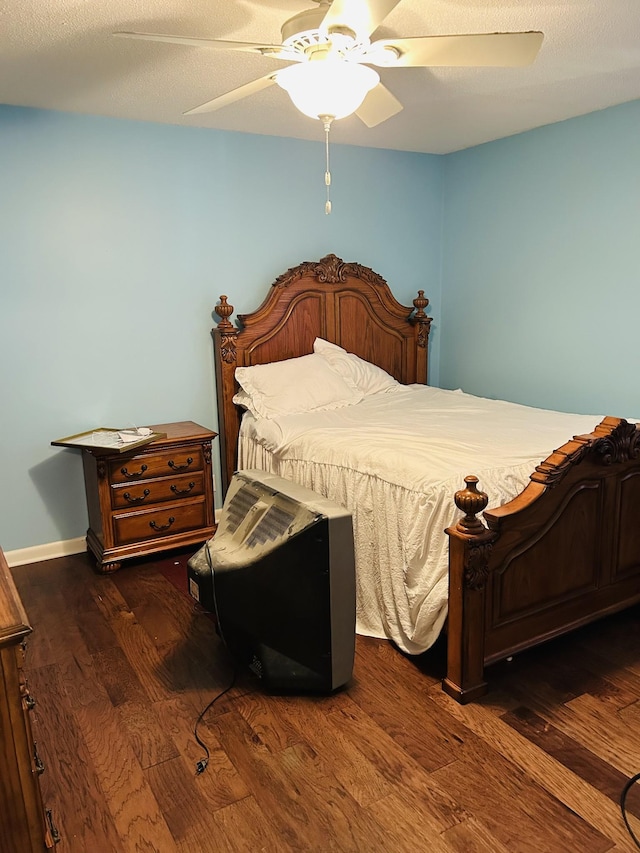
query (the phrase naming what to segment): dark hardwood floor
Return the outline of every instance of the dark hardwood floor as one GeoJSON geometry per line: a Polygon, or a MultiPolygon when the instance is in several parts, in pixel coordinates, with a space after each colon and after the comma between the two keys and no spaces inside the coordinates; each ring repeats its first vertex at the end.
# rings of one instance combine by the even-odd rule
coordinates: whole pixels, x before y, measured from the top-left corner
{"type": "MultiPolygon", "coordinates": [[[[209,767],[198,776],[194,768],[204,752],[193,737],[194,722],[210,700],[229,685],[234,668],[211,623],[153,562],[130,564],[109,577],[95,574],[87,557],[80,555],[12,569],[34,632],[27,645],[27,674],[37,704],[32,713],[38,748],[46,766],[41,785],[62,836],[56,853],[118,853],[122,851],[283,853],[298,851],[514,853],[594,853],[637,849],[624,826],[618,800],[625,781],[640,769],[640,607],[621,613],[489,670],[492,691],[480,702],[462,708],[440,690],[442,655],[438,648],[417,659],[406,658],[385,642],[358,637],[354,678],[348,688],[330,697],[267,696],[250,673],[241,671],[234,687],[214,704],[197,730],[210,749],[209,767]]],[[[640,838],[640,785],[632,787],[628,800],[632,828],[640,838]]],[[[171,558],[185,566],[185,555],[171,558]]]]}

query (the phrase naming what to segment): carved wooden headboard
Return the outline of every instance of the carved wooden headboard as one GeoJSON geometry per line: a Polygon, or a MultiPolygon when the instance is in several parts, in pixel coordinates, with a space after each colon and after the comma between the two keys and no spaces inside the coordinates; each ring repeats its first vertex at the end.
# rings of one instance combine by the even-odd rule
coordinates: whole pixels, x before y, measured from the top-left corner
{"type": "Polygon", "coordinates": [[[236,328],[229,319],[234,310],[223,294],[214,312],[222,319],[213,330],[221,456],[223,495],[236,468],[241,410],[231,401],[237,389],[235,368],[286,359],[312,353],[315,337],[322,337],[379,366],[403,383],[427,383],[428,342],[431,320],[425,312],[428,302],[421,289],[411,308],[401,305],[393,296],[386,281],[372,270],[357,263],[346,263],[331,253],[317,262],[304,262],[281,275],[273,283],[262,305],[254,312],[239,316],[240,328],[236,328]]]}

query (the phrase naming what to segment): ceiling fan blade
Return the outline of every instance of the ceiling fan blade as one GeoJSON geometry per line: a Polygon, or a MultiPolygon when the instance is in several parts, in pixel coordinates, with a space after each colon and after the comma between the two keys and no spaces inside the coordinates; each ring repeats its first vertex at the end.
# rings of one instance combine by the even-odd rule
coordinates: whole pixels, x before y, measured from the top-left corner
{"type": "Polygon", "coordinates": [[[402,105],[388,89],[384,85],[380,83],[371,90],[365,98],[362,104],[356,112],[356,115],[362,120],[364,124],[371,128],[385,121],[398,113],[403,109],[402,105]]]}
{"type": "Polygon", "coordinates": [[[376,40],[362,60],[367,63],[392,67],[430,67],[445,66],[458,67],[473,66],[514,67],[527,65],[533,62],[541,46],[544,36],[542,32],[524,32],[518,33],[472,34],[376,40]],[[391,57],[395,51],[399,54],[398,58],[385,61],[384,54],[389,52],[391,47],[391,57]]]}
{"type": "Polygon", "coordinates": [[[267,88],[271,85],[276,82],[276,72],[257,79],[232,90],[201,105],[184,112],[184,116],[216,111],[246,97],[257,93],[267,88]]]}
{"type": "Polygon", "coordinates": [[[113,35],[117,37],[158,42],[162,42],[220,50],[229,50],[258,53],[264,55],[273,56],[293,61],[304,58],[280,45],[210,39],[197,37],[186,37],[166,34],[137,32],[114,32],[113,35]]]}
{"type": "Polygon", "coordinates": [[[330,29],[338,27],[346,27],[354,31],[358,37],[368,36],[374,31],[398,4],[401,0],[334,0],[322,23],[322,29],[330,29]]]}

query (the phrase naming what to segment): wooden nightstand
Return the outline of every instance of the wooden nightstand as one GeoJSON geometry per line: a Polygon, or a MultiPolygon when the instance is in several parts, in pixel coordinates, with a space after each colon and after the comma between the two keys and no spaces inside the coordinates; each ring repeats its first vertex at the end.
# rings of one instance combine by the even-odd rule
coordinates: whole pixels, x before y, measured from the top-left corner
{"type": "Polygon", "coordinates": [[[99,572],[111,572],[119,569],[122,560],[185,546],[201,544],[215,532],[211,452],[216,433],[191,421],[148,426],[153,430],[167,435],[130,452],[96,453],[84,447],[82,451],[89,518],[87,546],[96,558],[99,572]]]}

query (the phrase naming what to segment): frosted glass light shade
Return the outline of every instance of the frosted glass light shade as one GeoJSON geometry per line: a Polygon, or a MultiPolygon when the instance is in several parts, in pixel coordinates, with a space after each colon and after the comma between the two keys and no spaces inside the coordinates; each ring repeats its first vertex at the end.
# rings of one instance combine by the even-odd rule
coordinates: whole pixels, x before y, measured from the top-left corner
{"type": "Polygon", "coordinates": [[[297,64],[277,72],[276,81],[289,95],[295,106],[307,116],[317,119],[327,116],[337,119],[350,115],[359,108],[368,92],[378,84],[380,79],[378,73],[367,66],[343,60],[325,59],[297,64]]]}

